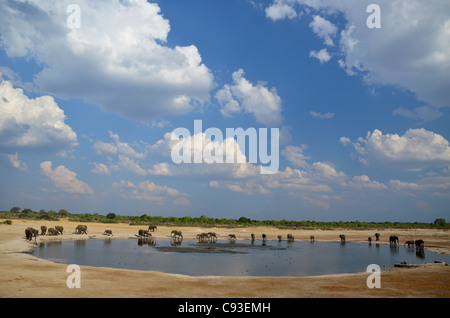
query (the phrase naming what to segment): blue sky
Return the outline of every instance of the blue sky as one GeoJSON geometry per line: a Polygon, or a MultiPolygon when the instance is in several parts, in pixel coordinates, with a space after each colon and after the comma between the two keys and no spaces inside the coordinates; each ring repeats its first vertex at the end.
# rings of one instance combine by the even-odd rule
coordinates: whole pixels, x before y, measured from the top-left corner
{"type": "MultiPolygon", "coordinates": [[[[353,0],[225,0],[95,1],[95,7],[91,1],[12,1],[0,1],[0,171],[0,209],[7,210],[14,206],[36,210],[65,209],[73,213],[113,213],[125,215],[201,216],[235,218],[337,221],[341,220],[433,222],[437,218],[450,218],[450,186],[450,4],[446,1],[394,0],[365,1],[353,0]],[[175,164],[170,155],[174,145],[170,132],[179,127],[187,128],[193,135],[194,120],[202,120],[203,130],[216,127],[225,134],[226,128],[278,128],[280,132],[278,172],[267,175],[260,174],[261,162],[249,163],[247,149],[239,149],[247,159],[245,163],[175,164]],[[380,22],[380,28],[370,28],[367,19],[380,22]],[[377,4],[378,11],[366,10],[371,3],[377,4]],[[79,10],[66,9],[74,2],[79,10]]],[[[204,145],[211,141],[201,135],[204,145]]]]}

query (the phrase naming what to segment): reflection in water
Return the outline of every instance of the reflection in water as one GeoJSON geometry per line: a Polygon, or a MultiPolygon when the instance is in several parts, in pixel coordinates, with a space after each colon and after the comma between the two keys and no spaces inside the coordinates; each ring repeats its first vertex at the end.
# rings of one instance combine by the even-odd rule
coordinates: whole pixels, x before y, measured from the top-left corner
{"type": "Polygon", "coordinates": [[[416,256],[419,258],[423,259],[425,258],[425,254],[424,249],[417,249],[416,252],[416,256]]]}
{"type": "Polygon", "coordinates": [[[170,240],[171,247],[172,246],[181,246],[183,241],[183,238],[181,237],[172,237],[170,240]]]}
{"type": "Polygon", "coordinates": [[[364,272],[369,264],[377,264],[386,269],[404,261],[412,264],[429,263],[439,260],[450,263],[450,256],[433,254],[419,249],[385,245],[376,243],[372,245],[348,242],[344,245],[339,242],[323,242],[293,241],[263,240],[224,240],[216,242],[202,243],[193,240],[177,238],[165,239],[158,238],[158,242],[152,237],[135,239],[78,240],[40,243],[33,253],[36,257],[41,257],[62,263],[95,266],[159,271],[163,272],[190,275],[206,275],[293,276],[317,275],[364,272]]]}
{"type": "Polygon", "coordinates": [[[216,244],[217,241],[215,240],[211,240],[213,241],[196,241],[196,244],[201,245],[212,245],[216,244]]]}
{"type": "Polygon", "coordinates": [[[391,254],[393,255],[397,255],[399,252],[399,246],[397,245],[390,245],[389,248],[391,254]]]}
{"type": "Polygon", "coordinates": [[[138,238],[138,246],[142,246],[146,245],[151,246],[156,246],[156,240],[155,238],[150,236],[151,237],[142,237],[138,238]]]}
{"type": "Polygon", "coordinates": [[[37,243],[37,247],[42,248],[48,247],[52,247],[53,245],[53,247],[60,246],[62,245],[62,241],[49,241],[45,242],[41,242],[37,243]]]}
{"type": "Polygon", "coordinates": [[[80,247],[83,248],[86,244],[86,240],[82,239],[80,240],[74,240],[73,243],[74,241],[74,246],[78,248],[80,247]]]}

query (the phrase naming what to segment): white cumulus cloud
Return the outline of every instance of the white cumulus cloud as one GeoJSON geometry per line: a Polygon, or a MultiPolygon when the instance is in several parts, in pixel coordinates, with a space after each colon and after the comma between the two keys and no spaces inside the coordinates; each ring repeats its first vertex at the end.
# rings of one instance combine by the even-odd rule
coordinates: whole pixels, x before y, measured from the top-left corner
{"type": "MultiPolygon", "coordinates": [[[[422,0],[380,0],[375,3],[380,7],[381,29],[372,29],[367,26],[367,20],[370,14],[365,10],[374,1],[368,0],[274,0],[265,12],[283,7],[284,13],[294,10],[297,14],[304,13],[315,16],[310,26],[316,34],[327,43],[331,44],[336,25],[331,22],[327,23],[321,20],[317,14],[332,21],[339,15],[343,16],[346,21],[345,26],[336,32],[336,39],[339,44],[336,54],[343,56],[339,63],[351,75],[360,74],[367,83],[398,86],[408,89],[415,94],[417,98],[432,107],[450,107],[450,101],[450,33],[450,2],[445,0],[433,0],[427,1],[425,6],[422,0]]],[[[329,58],[326,53],[322,52],[322,64],[329,58]]],[[[421,116],[420,109],[417,114],[402,112],[408,116],[421,116]]],[[[288,15],[278,14],[277,19],[288,18],[288,15]]],[[[319,58],[319,52],[311,51],[312,56],[319,58]]],[[[432,115],[426,114],[427,118],[438,116],[436,112],[432,115]]]]}
{"type": "Polygon", "coordinates": [[[44,175],[52,181],[56,188],[65,192],[76,194],[93,194],[94,190],[87,184],[77,179],[77,174],[74,172],[61,165],[52,170],[52,161],[47,161],[40,164],[42,174],[44,175]]]}
{"type": "Polygon", "coordinates": [[[340,138],[344,145],[352,144],[362,160],[368,164],[400,163],[407,167],[417,166],[420,167],[445,166],[450,163],[450,149],[449,142],[442,136],[433,132],[422,129],[410,129],[406,131],[404,135],[392,134],[384,134],[376,128],[373,132],[369,132],[365,138],[360,137],[356,142],[352,143],[346,137],[340,138]]]}
{"type": "Polygon", "coordinates": [[[95,168],[90,171],[95,174],[110,174],[111,170],[116,171],[121,169],[132,172],[137,175],[145,176],[148,172],[147,170],[141,167],[142,162],[146,156],[145,152],[139,152],[127,143],[120,141],[119,135],[109,131],[109,135],[113,142],[108,143],[100,141],[95,143],[93,147],[97,155],[106,157],[111,163],[109,168],[103,163],[100,164],[94,163],[95,168]]]}
{"type": "Polygon", "coordinates": [[[332,39],[336,34],[338,30],[338,29],[334,24],[318,15],[313,16],[313,20],[309,25],[317,36],[324,40],[324,43],[329,46],[334,46],[334,43],[332,39]]]}
{"type": "Polygon", "coordinates": [[[283,3],[286,1],[275,0],[275,3],[269,7],[266,8],[265,12],[267,17],[275,21],[286,18],[292,19],[296,17],[297,17],[297,13],[293,7],[286,3],[283,3]]]}
{"type": "Polygon", "coordinates": [[[262,82],[255,85],[244,78],[244,71],[240,69],[232,74],[233,81],[232,85],[227,84],[214,95],[222,107],[221,112],[224,117],[231,117],[236,114],[244,112],[253,114],[257,122],[270,126],[278,125],[282,122],[281,109],[282,101],[275,88],[268,89],[262,82]]]}
{"type": "Polygon", "coordinates": [[[284,149],[281,152],[282,155],[286,157],[286,159],[296,166],[301,167],[305,167],[308,165],[306,161],[306,160],[311,158],[312,157],[305,156],[304,153],[307,147],[306,145],[302,145],[300,146],[288,146],[284,149]]]}
{"type": "Polygon", "coordinates": [[[161,203],[165,201],[169,197],[177,197],[179,204],[189,204],[186,198],[188,195],[168,186],[160,186],[148,180],[135,184],[129,181],[121,180],[121,181],[113,184],[112,187],[119,195],[125,199],[132,200],[155,201],[161,203]]]}
{"type": "Polygon", "coordinates": [[[32,99],[28,98],[22,89],[16,88],[7,80],[2,80],[0,75],[0,151],[5,152],[10,152],[20,150],[24,150],[42,153],[56,153],[63,154],[77,145],[77,136],[70,126],[65,123],[66,116],[62,110],[51,96],[43,96],[32,99]]]}
{"type": "Polygon", "coordinates": [[[14,168],[19,170],[22,171],[28,171],[28,167],[26,163],[22,162],[18,157],[18,153],[17,152],[14,154],[7,154],[6,157],[10,163],[14,168]]]}
{"type": "Polygon", "coordinates": [[[177,136],[173,132],[169,132],[164,135],[164,139],[159,140],[155,144],[150,146],[150,152],[161,155],[164,157],[171,157],[172,162],[158,163],[148,170],[148,174],[159,175],[191,175],[200,176],[204,175],[215,176],[223,176],[227,178],[245,178],[260,173],[260,167],[254,164],[250,163],[246,155],[241,149],[239,144],[233,137],[222,136],[222,140],[217,139],[213,140],[205,133],[200,133],[195,135],[177,136]],[[173,153],[182,162],[175,164],[172,157],[173,153]],[[227,164],[227,152],[229,155],[231,162],[227,164]],[[202,160],[198,163],[194,163],[196,157],[202,160]],[[186,150],[186,156],[181,154],[186,150]]]}
{"type": "Polygon", "coordinates": [[[91,171],[92,173],[100,175],[110,175],[110,173],[109,169],[106,165],[102,163],[98,164],[94,162],[95,163],[92,163],[94,166],[93,170],[92,168],[91,171]]]}
{"type": "Polygon", "coordinates": [[[412,119],[421,120],[422,122],[426,122],[434,120],[443,116],[443,114],[439,109],[435,107],[425,106],[420,106],[422,107],[417,107],[413,110],[406,109],[402,107],[397,108],[393,112],[394,115],[398,115],[403,116],[403,117],[412,119]]]}
{"type": "Polygon", "coordinates": [[[35,75],[34,83],[38,90],[63,98],[81,98],[86,102],[98,105],[102,110],[115,113],[131,119],[148,122],[164,114],[185,114],[195,109],[196,105],[204,103],[210,99],[209,93],[214,86],[212,73],[202,62],[201,55],[194,45],[170,47],[165,45],[170,28],[169,21],[162,16],[158,4],[140,0],[125,1],[113,0],[103,0],[95,1],[81,0],[76,2],[80,9],[81,28],[69,28],[66,22],[69,15],[66,10],[71,1],[43,1],[31,0],[26,2],[18,1],[1,1],[0,6],[0,42],[9,57],[23,57],[35,60],[43,66],[42,70],[35,75]]]}
{"type": "Polygon", "coordinates": [[[319,51],[318,52],[313,50],[311,51],[310,52],[310,57],[313,57],[319,60],[320,63],[323,64],[331,60],[331,56],[325,47],[319,51]]]}

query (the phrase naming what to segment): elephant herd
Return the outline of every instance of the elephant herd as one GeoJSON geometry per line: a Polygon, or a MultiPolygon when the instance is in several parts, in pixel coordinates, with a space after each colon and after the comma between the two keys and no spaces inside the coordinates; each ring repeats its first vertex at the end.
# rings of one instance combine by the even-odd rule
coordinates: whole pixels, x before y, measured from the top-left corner
{"type": "MultiPolygon", "coordinates": [[[[138,232],[138,236],[141,237],[151,237],[151,231],[154,232],[157,230],[157,226],[155,225],[150,225],[147,230],[141,229],[138,232]]],[[[109,231],[111,230],[106,230],[109,231]]],[[[111,234],[112,236],[112,233],[111,234]]]]}
{"type": "MultiPolygon", "coordinates": [[[[56,226],[52,228],[48,228],[45,226],[41,226],[41,233],[36,229],[29,227],[25,229],[25,235],[27,240],[31,241],[33,237],[35,238],[40,235],[62,235],[64,231],[63,226],[56,226]]],[[[217,239],[216,233],[212,232],[205,232],[197,235],[196,238],[197,242],[201,243],[210,242],[215,242],[217,239]]],[[[407,240],[403,246],[414,247],[418,250],[423,250],[425,245],[423,239],[419,239],[415,240],[407,240]]],[[[154,232],[158,229],[156,225],[150,225],[147,230],[141,229],[138,232],[139,238],[152,236],[150,232],[154,232]]],[[[87,225],[78,225],[75,229],[74,234],[87,234],[87,225]]],[[[183,240],[182,232],[174,229],[171,233],[171,238],[175,240],[183,240]]],[[[391,247],[395,247],[399,245],[399,240],[398,236],[391,235],[389,238],[389,243],[391,247]]],[[[235,234],[230,234],[227,236],[230,241],[235,241],[237,238],[235,234]]],[[[346,239],[345,235],[341,234],[339,236],[341,243],[345,243],[346,239]]],[[[294,241],[294,236],[291,234],[287,234],[287,241],[294,241]]],[[[104,235],[112,236],[112,230],[105,230],[103,234],[104,235]]],[[[375,240],[380,241],[380,234],[375,232],[375,240]]],[[[315,241],[315,237],[311,234],[310,239],[311,243],[315,241]]],[[[263,241],[267,240],[267,234],[262,234],[263,241]]],[[[251,233],[251,240],[255,241],[255,234],[251,233]]],[[[368,236],[368,241],[370,245],[372,241],[372,237],[368,236]]],[[[282,236],[278,234],[278,240],[282,241],[282,236]]]]}
{"type": "MultiPolygon", "coordinates": [[[[424,242],[422,239],[419,239],[415,240],[409,240],[405,241],[404,246],[413,247],[414,247],[418,250],[423,250],[425,245],[424,246],[424,242]]],[[[399,240],[398,236],[392,235],[389,237],[389,241],[390,247],[397,247],[399,244],[399,240]]],[[[375,237],[376,235],[376,240],[379,241],[380,234],[376,232],[375,237]]],[[[369,244],[371,241],[371,237],[369,237],[369,244]]]]}
{"type": "Polygon", "coordinates": [[[198,234],[197,233],[196,239],[198,243],[216,242],[217,241],[217,237],[215,232],[206,232],[198,234]]]}
{"type": "MultiPolygon", "coordinates": [[[[35,229],[36,228],[28,227],[25,231],[25,235],[27,240],[31,241],[34,236],[36,242],[36,237],[40,235],[47,235],[51,236],[55,235],[62,235],[64,231],[63,226],[56,226],[52,228],[48,228],[45,226],[41,226],[41,232],[39,235],[39,230],[35,229]]],[[[156,225],[150,225],[147,230],[142,230],[142,229],[138,231],[139,237],[151,237],[151,231],[154,232],[158,229],[156,225]]],[[[87,225],[77,225],[73,234],[87,234],[87,225]]],[[[183,237],[181,231],[174,231],[170,235],[176,239],[181,239],[181,241],[183,237]]],[[[104,231],[103,235],[113,236],[112,230],[108,229],[104,231]]]]}
{"type": "MultiPolygon", "coordinates": [[[[415,246],[417,250],[423,250],[424,246],[424,241],[421,239],[417,239],[419,240],[409,240],[405,241],[404,246],[413,247],[415,246]]],[[[390,236],[389,238],[389,242],[391,247],[395,247],[395,246],[399,245],[399,238],[396,236],[390,236]]]]}
{"type": "MultiPolygon", "coordinates": [[[[417,250],[423,250],[425,245],[424,246],[424,242],[421,238],[417,240],[410,240],[406,241],[404,245],[408,245],[408,247],[416,247],[417,250]]],[[[398,236],[390,236],[389,239],[390,246],[393,247],[399,245],[399,240],[398,236]]],[[[339,234],[339,239],[343,245],[346,241],[346,236],[343,234],[339,234]]],[[[287,234],[287,240],[289,241],[293,241],[295,237],[291,234],[287,234]]],[[[380,233],[375,233],[375,241],[380,241],[380,233]]],[[[316,236],[312,235],[310,237],[310,241],[313,242],[315,241],[315,237],[316,236]]],[[[236,239],[235,235],[230,233],[229,238],[232,239],[236,239]]],[[[372,236],[369,236],[368,239],[369,244],[371,244],[372,240],[372,236]]],[[[264,234],[262,234],[263,241],[267,239],[267,236],[264,234]]],[[[278,234],[278,240],[280,241],[282,240],[282,236],[278,234]]],[[[254,240],[255,238],[254,234],[251,234],[251,239],[254,240]]]]}
{"type": "Polygon", "coordinates": [[[62,235],[64,231],[64,230],[63,226],[56,226],[53,228],[48,228],[45,226],[41,226],[41,234],[39,235],[62,235]]]}
{"type": "MultiPolygon", "coordinates": [[[[153,238],[151,233],[149,232],[153,231],[153,232],[157,230],[157,226],[151,224],[147,230],[143,229],[138,230],[138,235],[137,235],[139,239],[138,243],[139,245],[143,245],[145,243],[150,245],[154,245],[155,243],[154,238],[153,238]]],[[[171,244],[174,245],[180,245],[183,240],[183,236],[181,231],[173,230],[171,233],[171,244]]]]}
{"type": "MultiPolygon", "coordinates": [[[[204,232],[196,235],[196,241],[200,243],[217,242],[217,237],[216,233],[212,232],[204,232]]],[[[404,242],[409,247],[415,247],[419,250],[424,248],[424,241],[420,239],[415,241],[411,240],[404,242]]],[[[396,236],[390,236],[389,241],[391,247],[397,246],[399,243],[399,238],[396,236]]],[[[174,230],[171,233],[171,238],[176,239],[183,239],[182,232],[174,230]]],[[[151,236],[150,231],[150,225],[149,230],[139,230],[139,237],[146,237],[151,236]]],[[[236,234],[228,234],[227,238],[232,242],[237,240],[236,234]]],[[[342,244],[346,243],[346,237],[344,234],[340,234],[339,237],[342,244]]],[[[291,234],[287,234],[287,241],[294,241],[294,236],[291,234]]],[[[375,233],[375,240],[378,242],[380,239],[380,233],[375,233]]],[[[267,235],[262,233],[262,240],[265,241],[267,240],[267,235]]],[[[315,242],[315,236],[311,235],[310,240],[311,242],[315,242]]],[[[252,232],[251,237],[253,243],[255,239],[255,234],[252,232]]],[[[277,235],[278,241],[282,241],[282,235],[277,235]]],[[[370,245],[372,241],[372,237],[367,237],[370,245]]],[[[157,228],[155,225],[153,230],[157,228]]]]}
{"type": "MultiPolygon", "coordinates": [[[[39,235],[39,230],[35,229],[36,228],[28,227],[25,231],[25,235],[27,240],[31,241],[34,236],[36,242],[36,236],[43,235],[53,236],[62,235],[64,232],[64,227],[62,226],[56,226],[51,228],[47,228],[47,226],[41,226],[41,232],[39,235]]],[[[87,226],[85,225],[78,225],[75,229],[74,235],[75,234],[87,234],[87,226]]]]}

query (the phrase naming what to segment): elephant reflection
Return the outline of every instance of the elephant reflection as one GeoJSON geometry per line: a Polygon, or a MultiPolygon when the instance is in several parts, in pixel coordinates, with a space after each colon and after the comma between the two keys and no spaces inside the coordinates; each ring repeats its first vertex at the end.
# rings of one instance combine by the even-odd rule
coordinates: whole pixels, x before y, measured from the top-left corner
{"type": "Polygon", "coordinates": [[[416,252],[416,256],[420,258],[424,258],[425,257],[424,248],[424,241],[421,239],[417,239],[419,240],[415,240],[416,252]]]}
{"type": "Polygon", "coordinates": [[[171,247],[172,246],[181,246],[183,241],[183,237],[172,237],[170,240],[171,247]]]}
{"type": "Polygon", "coordinates": [[[138,238],[138,246],[142,246],[146,245],[151,246],[156,246],[156,242],[155,238],[150,236],[151,237],[144,237],[138,238]]]}

